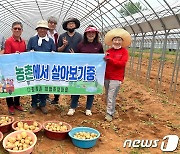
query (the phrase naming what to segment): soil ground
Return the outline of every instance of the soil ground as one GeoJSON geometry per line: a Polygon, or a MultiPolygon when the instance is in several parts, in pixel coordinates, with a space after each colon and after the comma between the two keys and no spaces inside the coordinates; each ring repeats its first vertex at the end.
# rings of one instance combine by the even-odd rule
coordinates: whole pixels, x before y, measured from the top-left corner
{"type": "MultiPolygon", "coordinates": [[[[43,115],[39,110],[34,114],[29,114],[29,111],[23,112],[16,111],[14,116],[16,120],[32,119],[42,123],[48,120],[57,120],[69,123],[72,127],[83,126],[91,127],[96,129],[102,134],[96,144],[96,146],[90,149],[82,149],[75,147],[72,143],[70,138],[61,141],[57,141],[49,139],[45,136],[43,130],[38,135],[38,140],[32,154],[98,154],[102,152],[105,154],[119,154],[117,153],[126,154],[159,154],[164,153],[159,149],[164,136],[172,134],[176,135],[180,137],[180,93],[178,88],[173,102],[169,92],[173,62],[170,60],[165,62],[164,73],[162,82],[161,93],[157,93],[155,85],[157,76],[157,70],[159,65],[157,59],[153,60],[149,87],[145,86],[145,76],[147,69],[148,60],[144,59],[142,63],[141,72],[141,77],[137,80],[132,78],[127,74],[117,97],[116,114],[113,121],[111,122],[104,121],[106,107],[104,95],[96,95],[95,98],[92,110],[93,116],[87,116],[84,114],[86,97],[82,95],[79,101],[79,106],[76,111],[74,116],[66,116],[70,102],[70,96],[60,95],[59,105],[51,105],[47,102],[47,107],[49,111],[48,115],[43,115]],[[135,139],[146,140],[159,140],[157,148],[141,148],[143,147],[135,148],[123,147],[123,144],[126,139],[137,140],[135,139]]],[[[27,110],[30,108],[30,103],[31,101],[30,96],[21,97],[21,102],[27,110]]],[[[0,106],[0,114],[8,114],[5,99],[1,99],[0,106]]],[[[7,153],[3,148],[1,143],[0,145],[0,154],[5,154],[7,153]]],[[[180,143],[173,153],[180,154],[180,143]]],[[[136,68],[138,63],[135,57],[134,68],[136,68]]],[[[126,73],[128,72],[129,64],[128,64],[126,73]]],[[[50,95],[52,100],[53,95],[50,95]]],[[[179,85],[177,82],[177,89],[179,85]]],[[[7,132],[4,136],[8,134],[7,132]]]]}

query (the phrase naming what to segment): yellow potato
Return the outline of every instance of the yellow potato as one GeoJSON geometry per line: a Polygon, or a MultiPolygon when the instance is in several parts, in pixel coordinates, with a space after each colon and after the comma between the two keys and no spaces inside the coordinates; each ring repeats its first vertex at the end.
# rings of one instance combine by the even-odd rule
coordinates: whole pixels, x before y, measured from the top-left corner
{"type": "Polygon", "coordinates": [[[23,127],[26,131],[27,130],[29,129],[29,125],[26,123],[25,122],[23,127]]]}
{"type": "Polygon", "coordinates": [[[35,123],[34,121],[33,126],[38,127],[38,123],[36,121],[35,123]]]}
{"type": "Polygon", "coordinates": [[[6,146],[6,149],[13,149],[15,147],[14,144],[8,142],[6,146]]]}
{"type": "Polygon", "coordinates": [[[88,135],[87,133],[85,136],[86,139],[89,139],[90,137],[89,133],[88,135]]]}
{"type": "Polygon", "coordinates": [[[55,131],[57,130],[56,127],[53,127],[52,130],[55,131]]]}
{"type": "Polygon", "coordinates": [[[19,150],[18,147],[14,147],[13,149],[14,151],[18,151],[19,150]]]}
{"type": "Polygon", "coordinates": [[[52,123],[48,123],[48,124],[50,127],[52,123]]]}
{"type": "Polygon", "coordinates": [[[32,138],[29,136],[26,138],[30,141],[32,141],[32,138]]]}
{"type": "Polygon", "coordinates": [[[17,141],[14,143],[15,147],[19,147],[19,143],[21,142],[17,141]]]}
{"type": "Polygon", "coordinates": [[[10,143],[15,143],[16,139],[15,137],[9,137],[8,140],[10,143]]]}
{"type": "Polygon", "coordinates": [[[36,127],[35,130],[39,130],[39,127],[36,127]]]}
{"type": "Polygon", "coordinates": [[[9,121],[9,117],[5,117],[5,120],[8,121],[9,121]]]}
{"type": "Polygon", "coordinates": [[[0,126],[5,125],[8,123],[10,123],[12,121],[11,118],[7,117],[8,116],[4,116],[0,117],[0,126]]]}
{"type": "Polygon", "coordinates": [[[80,139],[92,139],[98,136],[96,135],[98,134],[87,132],[78,132],[74,134],[74,137],[80,139]]]}
{"type": "Polygon", "coordinates": [[[28,136],[26,132],[22,132],[21,134],[18,134],[14,137],[10,137],[8,138],[8,142],[6,144],[6,149],[10,149],[14,151],[18,151],[26,149],[32,145],[33,143],[32,138],[29,136],[28,136]]]}
{"type": "Polygon", "coordinates": [[[47,129],[50,131],[53,131],[53,129],[51,128],[47,129]]]}
{"type": "Polygon", "coordinates": [[[28,127],[31,129],[29,130],[34,130],[36,128],[34,127],[36,126],[32,125],[28,127]]]}
{"type": "Polygon", "coordinates": [[[19,128],[23,128],[23,122],[18,122],[17,125],[19,128]]]}
{"type": "Polygon", "coordinates": [[[31,142],[29,141],[31,140],[25,139],[25,142],[27,145],[31,142]]]}
{"type": "Polygon", "coordinates": [[[21,143],[19,143],[19,147],[22,147],[24,145],[21,143]]]}
{"type": "Polygon", "coordinates": [[[20,142],[23,144],[25,143],[25,140],[23,139],[22,138],[20,142]]]}
{"type": "Polygon", "coordinates": [[[24,143],[23,145],[23,149],[27,149],[28,147],[28,145],[24,143]]]}
{"type": "Polygon", "coordinates": [[[22,138],[26,138],[27,137],[27,133],[26,132],[22,132],[21,134],[22,138]]]}
{"type": "Polygon", "coordinates": [[[29,130],[34,131],[36,129],[37,131],[39,129],[38,125],[38,123],[37,122],[33,122],[33,124],[31,125],[26,124],[28,123],[18,122],[17,125],[16,129],[19,130],[29,130]],[[38,128],[38,129],[37,129],[37,128],[38,128]]]}
{"type": "Polygon", "coordinates": [[[63,132],[68,130],[67,126],[65,124],[64,126],[62,122],[56,123],[52,123],[54,122],[50,123],[51,124],[48,123],[45,127],[46,129],[50,131],[54,131],[63,132]]]}

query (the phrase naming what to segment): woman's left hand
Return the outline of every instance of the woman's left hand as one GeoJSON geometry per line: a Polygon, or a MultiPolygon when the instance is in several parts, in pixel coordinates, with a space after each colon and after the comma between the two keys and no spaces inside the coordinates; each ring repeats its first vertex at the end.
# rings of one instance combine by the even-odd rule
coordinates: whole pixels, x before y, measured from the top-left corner
{"type": "Polygon", "coordinates": [[[74,51],[71,47],[71,49],[69,49],[70,53],[74,53],[74,51]]]}

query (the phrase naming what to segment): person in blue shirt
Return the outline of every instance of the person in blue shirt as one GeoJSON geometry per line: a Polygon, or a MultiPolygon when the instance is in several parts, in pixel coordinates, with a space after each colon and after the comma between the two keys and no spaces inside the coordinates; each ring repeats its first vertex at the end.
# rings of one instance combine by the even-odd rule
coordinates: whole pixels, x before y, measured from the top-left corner
{"type": "MultiPolygon", "coordinates": [[[[48,23],[46,20],[42,20],[37,23],[36,31],[37,29],[37,35],[34,36],[30,38],[30,39],[27,46],[27,51],[32,51],[49,52],[56,51],[56,47],[52,38],[49,38],[47,34],[48,30],[49,30],[48,23]]],[[[41,111],[45,114],[49,113],[48,112],[48,110],[46,108],[46,102],[47,94],[35,94],[37,95],[32,95],[32,105],[31,103],[32,108],[30,109],[30,113],[33,114],[34,114],[38,107],[39,107],[41,111]],[[39,102],[39,106],[37,105],[39,102]]]]}

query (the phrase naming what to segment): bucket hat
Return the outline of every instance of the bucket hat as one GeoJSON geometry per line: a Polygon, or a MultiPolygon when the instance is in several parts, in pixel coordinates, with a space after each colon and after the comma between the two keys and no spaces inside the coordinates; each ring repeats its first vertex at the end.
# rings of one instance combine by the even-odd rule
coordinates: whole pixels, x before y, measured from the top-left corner
{"type": "Polygon", "coordinates": [[[131,43],[131,35],[125,30],[120,28],[116,28],[114,29],[113,29],[107,32],[107,35],[106,33],[104,41],[106,45],[111,46],[112,46],[112,42],[113,38],[117,37],[121,37],[123,39],[122,44],[121,46],[124,47],[128,47],[131,43]]]}
{"type": "Polygon", "coordinates": [[[67,24],[70,22],[75,22],[76,28],[74,29],[76,29],[80,27],[80,21],[76,18],[68,18],[67,20],[63,22],[63,26],[62,24],[64,30],[67,30],[67,24]]]}
{"type": "Polygon", "coordinates": [[[37,25],[35,30],[37,30],[39,28],[44,28],[49,29],[48,24],[49,23],[45,20],[41,20],[37,22],[37,25]]]}

